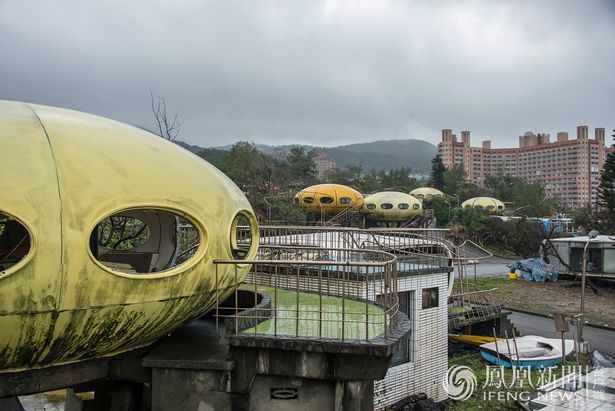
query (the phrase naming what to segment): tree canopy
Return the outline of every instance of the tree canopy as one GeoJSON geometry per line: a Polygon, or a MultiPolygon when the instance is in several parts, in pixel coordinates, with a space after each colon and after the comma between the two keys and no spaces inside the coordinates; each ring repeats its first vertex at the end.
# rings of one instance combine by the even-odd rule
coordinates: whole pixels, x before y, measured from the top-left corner
{"type": "Polygon", "coordinates": [[[269,193],[271,188],[271,177],[272,173],[269,161],[261,152],[256,149],[254,145],[246,142],[239,142],[233,146],[229,152],[222,158],[217,167],[236,183],[248,197],[252,204],[256,204],[257,198],[269,193]]]}
{"type": "MultiPolygon", "coordinates": [[[[610,152],[607,157],[601,175],[600,184],[598,190],[598,205],[606,210],[611,216],[615,211],[615,152],[610,152]]],[[[611,146],[615,148],[615,130],[613,130],[613,134],[614,144],[611,146]]]]}
{"type": "Polygon", "coordinates": [[[544,189],[543,183],[539,182],[529,182],[525,179],[520,177],[505,175],[501,170],[495,174],[487,176],[484,181],[484,186],[486,194],[505,202],[509,202],[513,204],[513,211],[518,211],[519,214],[530,217],[543,217],[553,214],[556,208],[556,200],[552,198],[547,198],[544,189]]]}
{"type": "Polygon", "coordinates": [[[432,159],[429,183],[431,187],[441,190],[441,191],[445,189],[445,176],[446,168],[439,154],[432,159]]]}

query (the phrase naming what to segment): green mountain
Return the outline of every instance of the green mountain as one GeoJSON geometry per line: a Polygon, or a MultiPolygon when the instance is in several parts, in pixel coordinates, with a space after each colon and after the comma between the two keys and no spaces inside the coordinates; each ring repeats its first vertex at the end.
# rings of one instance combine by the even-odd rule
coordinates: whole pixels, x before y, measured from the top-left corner
{"type": "MultiPolygon", "coordinates": [[[[255,144],[256,148],[265,154],[271,155],[276,148],[280,148],[286,151],[293,147],[303,147],[308,150],[313,149],[323,151],[337,163],[337,167],[342,169],[351,164],[360,164],[365,172],[372,170],[384,170],[402,167],[409,167],[416,173],[427,173],[431,166],[431,159],[438,153],[435,145],[423,140],[407,139],[409,140],[384,140],[367,143],[361,143],[329,147],[320,147],[305,145],[291,145],[275,146],[259,144],[255,144]]],[[[208,150],[203,157],[214,163],[220,156],[221,151],[231,150],[231,145],[207,149],[184,143],[178,143],[185,148],[196,153],[202,150],[208,150]]]]}
{"type": "Polygon", "coordinates": [[[402,167],[409,167],[416,173],[425,173],[429,171],[431,166],[431,160],[437,153],[437,147],[427,141],[419,140],[384,140],[367,143],[361,143],[328,148],[323,149],[337,164],[339,169],[351,164],[360,164],[364,171],[375,170],[390,169],[402,167]]]}

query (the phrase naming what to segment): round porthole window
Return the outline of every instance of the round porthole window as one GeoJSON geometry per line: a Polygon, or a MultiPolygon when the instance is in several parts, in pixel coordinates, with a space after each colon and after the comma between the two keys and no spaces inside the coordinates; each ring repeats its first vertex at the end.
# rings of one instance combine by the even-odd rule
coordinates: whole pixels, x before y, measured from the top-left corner
{"type": "Polygon", "coordinates": [[[366,206],[367,209],[371,210],[376,209],[376,205],[372,203],[368,203],[366,206]]]}
{"type": "Polygon", "coordinates": [[[247,259],[254,247],[253,240],[254,236],[252,231],[257,229],[254,217],[246,212],[245,211],[237,214],[233,220],[231,227],[231,237],[230,241],[231,249],[231,254],[234,259],[242,260],[247,259]]]}
{"type": "Polygon", "coordinates": [[[31,236],[25,225],[15,218],[5,213],[0,212],[0,277],[7,270],[14,266],[26,258],[30,252],[31,248],[31,236]]]}
{"type": "Polygon", "coordinates": [[[173,212],[164,210],[139,208],[119,212],[105,218],[96,225],[90,236],[90,250],[95,259],[109,269],[129,274],[145,274],[168,271],[189,261],[195,254],[201,243],[201,236],[196,226],[184,217],[173,212]]]}
{"type": "Polygon", "coordinates": [[[351,198],[347,197],[341,197],[340,199],[340,203],[346,205],[351,203],[351,198]]]}

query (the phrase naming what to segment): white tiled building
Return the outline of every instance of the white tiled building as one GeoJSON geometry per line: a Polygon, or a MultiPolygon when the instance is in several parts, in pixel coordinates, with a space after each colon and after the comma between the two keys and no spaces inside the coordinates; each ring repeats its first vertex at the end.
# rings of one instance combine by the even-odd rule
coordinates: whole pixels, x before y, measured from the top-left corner
{"type": "Polygon", "coordinates": [[[405,275],[399,272],[398,291],[400,299],[400,310],[404,311],[412,323],[412,331],[406,346],[401,348],[393,358],[392,365],[384,379],[376,382],[374,388],[374,406],[377,411],[415,394],[424,393],[435,402],[446,400],[447,396],[443,389],[442,381],[448,368],[448,320],[447,305],[449,286],[449,273],[415,274],[405,275]]]}

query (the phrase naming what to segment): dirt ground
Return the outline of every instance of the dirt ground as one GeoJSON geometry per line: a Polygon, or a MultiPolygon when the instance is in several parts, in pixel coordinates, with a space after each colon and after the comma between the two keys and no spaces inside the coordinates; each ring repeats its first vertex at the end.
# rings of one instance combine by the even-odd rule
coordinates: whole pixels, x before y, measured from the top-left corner
{"type": "MultiPolygon", "coordinates": [[[[507,308],[539,313],[548,315],[556,311],[578,312],[580,308],[580,298],[581,294],[580,281],[560,280],[554,283],[547,283],[527,282],[522,279],[510,280],[504,277],[480,277],[469,282],[476,284],[482,290],[497,287],[493,303],[503,304],[507,308]]],[[[615,282],[593,280],[594,284],[598,290],[597,295],[590,288],[586,288],[585,299],[586,319],[593,324],[615,327],[615,282]]]]}

